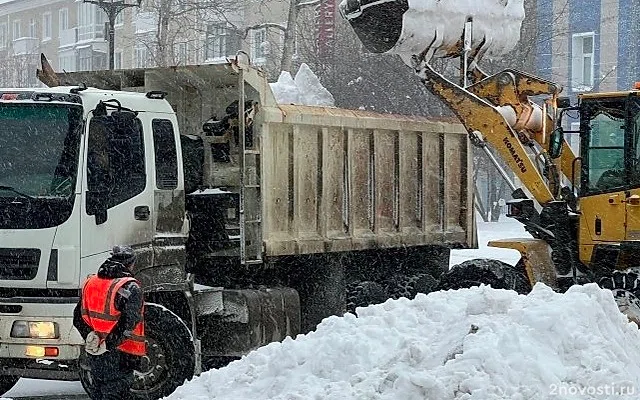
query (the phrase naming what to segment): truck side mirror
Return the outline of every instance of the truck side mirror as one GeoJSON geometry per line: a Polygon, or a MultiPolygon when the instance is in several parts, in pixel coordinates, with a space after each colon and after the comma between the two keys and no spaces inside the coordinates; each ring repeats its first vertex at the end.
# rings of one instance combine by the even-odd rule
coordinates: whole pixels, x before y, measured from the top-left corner
{"type": "Polygon", "coordinates": [[[108,193],[105,191],[91,190],[86,192],[86,210],[88,215],[94,215],[96,220],[96,224],[100,225],[106,222],[108,218],[107,211],[107,197],[108,193]]]}
{"type": "Polygon", "coordinates": [[[571,107],[571,102],[569,97],[559,97],[557,100],[556,104],[558,108],[563,109],[571,107]]]}
{"type": "Polygon", "coordinates": [[[560,157],[562,149],[564,138],[564,132],[562,127],[557,127],[552,133],[550,138],[549,149],[548,151],[551,158],[554,159],[560,157]]]}

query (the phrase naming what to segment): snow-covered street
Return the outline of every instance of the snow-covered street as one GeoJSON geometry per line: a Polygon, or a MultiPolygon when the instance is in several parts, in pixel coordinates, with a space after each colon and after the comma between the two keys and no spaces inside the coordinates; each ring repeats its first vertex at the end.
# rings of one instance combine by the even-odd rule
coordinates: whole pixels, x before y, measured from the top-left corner
{"type": "MultiPolygon", "coordinates": [[[[493,257],[509,263],[515,263],[518,259],[517,252],[508,250],[487,248],[486,243],[490,240],[515,237],[527,237],[528,235],[517,221],[502,216],[499,223],[485,223],[478,220],[479,250],[462,250],[454,251],[451,256],[451,266],[469,259],[481,257],[493,257]]],[[[15,399],[25,400],[33,398],[44,400],[56,400],[60,399],[81,400],[89,399],[84,394],[84,390],[79,382],[66,382],[23,379],[4,397],[15,399]]]]}

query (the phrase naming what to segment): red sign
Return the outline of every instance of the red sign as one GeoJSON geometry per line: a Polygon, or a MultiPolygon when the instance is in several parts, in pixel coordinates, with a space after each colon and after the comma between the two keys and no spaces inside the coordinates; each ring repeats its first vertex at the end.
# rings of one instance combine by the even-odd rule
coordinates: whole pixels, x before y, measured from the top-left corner
{"type": "Polygon", "coordinates": [[[320,0],[320,3],[316,10],[317,46],[318,56],[323,57],[330,56],[333,52],[335,37],[336,0],[320,0]]]}

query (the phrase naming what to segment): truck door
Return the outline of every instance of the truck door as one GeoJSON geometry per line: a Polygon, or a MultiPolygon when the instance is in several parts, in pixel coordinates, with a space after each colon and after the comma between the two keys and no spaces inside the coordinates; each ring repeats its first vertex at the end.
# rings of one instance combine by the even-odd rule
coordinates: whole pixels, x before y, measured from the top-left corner
{"type": "Polygon", "coordinates": [[[625,135],[624,122],[625,102],[618,99],[609,100],[596,99],[598,100],[583,100],[581,120],[581,129],[583,136],[581,154],[583,158],[581,198],[580,203],[580,244],[590,246],[600,243],[617,243],[625,239],[626,205],[625,135]]]}
{"type": "Polygon", "coordinates": [[[628,99],[628,113],[626,122],[629,139],[628,139],[630,150],[627,159],[629,174],[629,189],[626,193],[626,209],[627,219],[625,240],[640,240],[640,102],[635,96],[628,99]]]}
{"type": "Polygon", "coordinates": [[[130,245],[136,249],[139,256],[136,265],[139,268],[152,264],[151,244],[153,236],[152,220],[153,192],[150,184],[151,162],[146,162],[146,154],[153,154],[150,136],[146,137],[141,120],[133,113],[125,111],[115,111],[109,115],[95,116],[88,121],[87,151],[85,153],[85,169],[83,205],[81,232],[81,281],[89,274],[95,272],[100,264],[108,257],[108,253],[114,244],[130,245]]]}

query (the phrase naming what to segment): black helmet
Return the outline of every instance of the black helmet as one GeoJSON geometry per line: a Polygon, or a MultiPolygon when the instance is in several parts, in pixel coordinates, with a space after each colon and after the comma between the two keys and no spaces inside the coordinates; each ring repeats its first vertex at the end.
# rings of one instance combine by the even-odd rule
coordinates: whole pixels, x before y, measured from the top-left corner
{"type": "Polygon", "coordinates": [[[136,261],[136,257],[135,253],[131,247],[122,245],[117,245],[112,248],[111,254],[111,259],[124,265],[128,267],[132,265],[136,261]]]}

